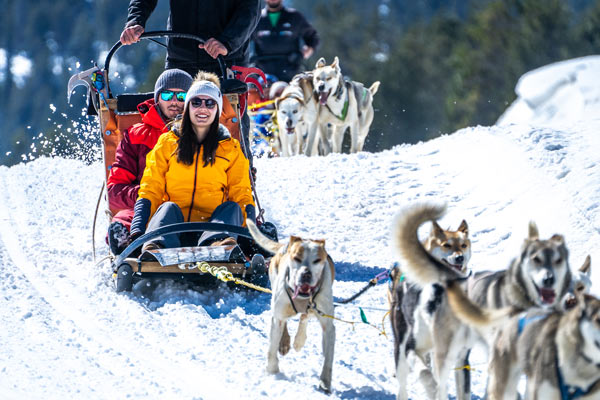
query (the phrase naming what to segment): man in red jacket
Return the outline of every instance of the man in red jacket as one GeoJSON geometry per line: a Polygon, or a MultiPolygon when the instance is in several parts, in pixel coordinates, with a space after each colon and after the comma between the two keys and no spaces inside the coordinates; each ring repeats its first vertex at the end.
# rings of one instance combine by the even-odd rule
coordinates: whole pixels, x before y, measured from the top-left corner
{"type": "Polygon", "coordinates": [[[134,214],[133,208],[137,199],[139,186],[146,164],[146,155],[156,144],[160,135],[169,130],[167,124],[183,111],[186,92],[194,79],[185,71],[178,69],[168,69],[161,74],[155,84],[154,97],[138,105],[138,110],[142,118],[142,122],[134,125],[124,132],[123,137],[116,151],[115,160],[111,168],[107,183],[108,200],[111,208],[120,210],[114,217],[109,227],[108,238],[110,249],[113,254],[118,254],[127,247],[130,224],[134,214]]]}

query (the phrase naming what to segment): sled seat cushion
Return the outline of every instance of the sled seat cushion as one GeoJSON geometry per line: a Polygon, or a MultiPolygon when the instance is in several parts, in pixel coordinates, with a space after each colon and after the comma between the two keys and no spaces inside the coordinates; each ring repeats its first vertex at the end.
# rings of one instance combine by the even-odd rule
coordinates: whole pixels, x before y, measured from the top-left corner
{"type": "Polygon", "coordinates": [[[154,97],[154,92],[149,92],[147,93],[143,93],[123,94],[117,95],[117,113],[138,112],[137,107],[139,104],[145,101],[154,97]]]}

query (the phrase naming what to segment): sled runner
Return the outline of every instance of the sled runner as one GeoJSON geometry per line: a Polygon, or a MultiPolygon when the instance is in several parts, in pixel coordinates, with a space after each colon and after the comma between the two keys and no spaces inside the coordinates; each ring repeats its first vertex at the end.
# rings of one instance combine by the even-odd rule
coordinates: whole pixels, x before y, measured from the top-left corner
{"type": "MultiPolygon", "coordinates": [[[[167,278],[198,280],[204,282],[214,282],[215,278],[196,267],[201,262],[225,267],[235,276],[258,282],[267,282],[264,258],[245,228],[225,224],[190,222],[166,226],[137,238],[120,255],[110,254],[111,264],[115,274],[117,291],[129,291],[136,280],[144,278],[167,278]],[[167,234],[197,234],[205,231],[214,231],[238,235],[238,245],[201,247],[187,247],[163,249],[141,252],[142,244],[154,238],[167,234]]],[[[114,159],[117,147],[123,136],[123,132],[136,123],[142,121],[137,105],[153,97],[154,93],[127,93],[115,95],[111,91],[109,79],[111,58],[122,45],[119,41],[109,50],[102,70],[96,66],[72,76],[68,83],[68,99],[76,85],[86,85],[88,92],[88,114],[98,116],[103,155],[104,177],[104,188],[114,159]]],[[[227,127],[231,135],[239,141],[245,154],[249,154],[242,136],[249,132],[242,132],[241,118],[247,105],[248,83],[252,83],[262,93],[262,87],[254,75],[266,80],[261,70],[234,66],[227,68],[223,59],[218,58],[221,69],[221,90],[223,94],[223,108],[219,122],[227,127]]],[[[258,201],[252,174],[248,170],[257,211],[256,221],[268,235],[277,240],[276,226],[263,220],[263,212],[258,201]]],[[[149,39],[167,47],[153,38],[173,37],[191,39],[203,44],[204,40],[194,35],[163,31],[142,33],[141,39],[149,39]]],[[[120,210],[104,196],[107,214],[110,218],[120,210]]]]}

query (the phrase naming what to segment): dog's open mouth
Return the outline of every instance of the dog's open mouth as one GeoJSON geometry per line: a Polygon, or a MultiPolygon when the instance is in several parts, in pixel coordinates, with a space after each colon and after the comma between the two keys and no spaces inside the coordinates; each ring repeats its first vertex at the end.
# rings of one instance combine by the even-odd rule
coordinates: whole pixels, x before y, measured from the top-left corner
{"type": "Polygon", "coordinates": [[[447,266],[457,271],[462,273],[463,271],[464,265],[462,264],[453,264],[449,262],[446,260],[442,260],[447,266]]]}
{"type": "Polygon", "coordinates": [[[570,293],[566,299],[565,298],[564,305],[566,309],[570,309],[574,308],[577,304],[577,298],[573,295],[571,294],[570,293]]]}
{"type": "Polygon", "coordinates": [[[541,298],[543,304],[550,305],[554,304],[554,303],[556,296],[556,292],[552,289],[542,288],[538,288],[538,292],[541,298]]]}
{"type": "Polygon", "coordinates": [[[297,297],[304,297],[302,298],[308,297],[311,295],[315,287],[310,285],[306,283],[296,286],[292,299],[294,299],[297,297]]]}
{"type": "Polygon", "coordinates": [[[289,128],[291,127],[287,127],[286,130],[287,134],[291,135],[295,133],[295,127],[289,128]]]}
{"type": "Polygon", "coordinates": [[[319,100],[319,102],[321,105],[325,105],[327,102],[330,92],[331,91],[326,91],[328,92],[319,92],[318,96],[319,100]]]}

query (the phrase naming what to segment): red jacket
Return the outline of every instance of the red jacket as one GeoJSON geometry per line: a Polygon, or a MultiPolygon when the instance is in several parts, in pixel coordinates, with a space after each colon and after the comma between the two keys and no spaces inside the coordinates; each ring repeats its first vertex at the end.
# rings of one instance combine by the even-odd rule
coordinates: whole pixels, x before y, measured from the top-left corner
{"type": "Polygon", "coordinates": [[[111,168],[107,183],[107,189],[109,204],[112,209],[133,209],[138,193],[139,186],[146,164],[146,154],[154,147],[162,133],[167,132],[166,125],[159,112],[152,98],[137,106],[143,121],[134,125],[124,132],[123,137],[117,148],[114,162],[111,168]]]}

